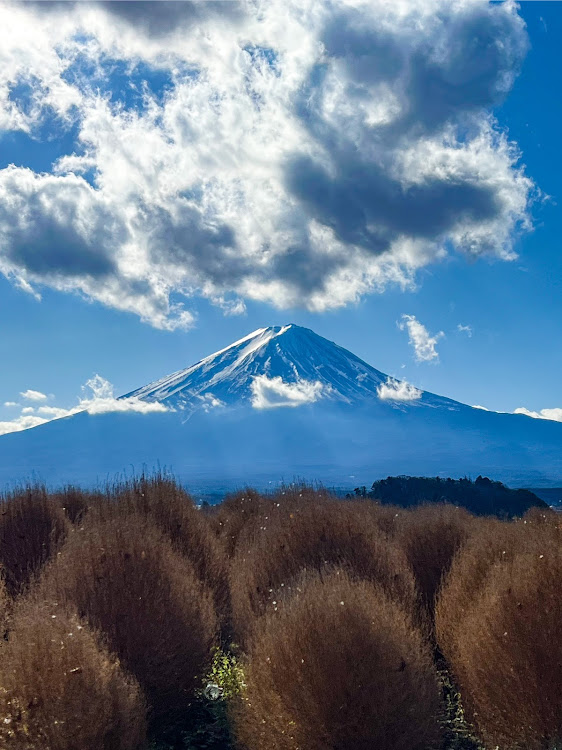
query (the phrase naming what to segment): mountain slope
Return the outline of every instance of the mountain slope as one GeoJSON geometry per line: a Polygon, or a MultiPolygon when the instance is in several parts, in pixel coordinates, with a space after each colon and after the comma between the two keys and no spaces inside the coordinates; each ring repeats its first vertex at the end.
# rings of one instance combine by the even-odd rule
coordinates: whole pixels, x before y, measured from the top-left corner
{"type": "MultiPolygon", "coordinates": [[[[255,403],[258,390],[254,380],[259,377],[263,386],[268,381],[280,377],[284,384],[301,382],[321,384],[316,389],[318,399],[357,405],[377,398],[379,386],[387,382],[388,377],[347,350],[305,328],[292,324],[259,329],[222,350],[206,357],[194,365],[127,394],[123,398],[134,396],[149,401],[158,401],[174,408],[193,410],[219,400],[224,406],[255,403]]],[[[424,392],[416,402],[438,406],[461,406],[457,402],[424,392]]]]}
{"type": "Polygon", "coordinates": [[[396,382],[346,350],[304,328],[293,325],[261,329],[192,366],[123,396],[165,404],[167,413],[82,413],[28,430],[0,437],[0,487],[35,476],[52,484],[71,482],[90,484],[112,480],[119,473],[165,465],[197,492],[218,492],[250,484],[262,487],[298,477],[347,488],[393,474],[462,476],[484,474],[514,485],[555,486],[562,482],[562,423],[484,411],[396,382]]]}

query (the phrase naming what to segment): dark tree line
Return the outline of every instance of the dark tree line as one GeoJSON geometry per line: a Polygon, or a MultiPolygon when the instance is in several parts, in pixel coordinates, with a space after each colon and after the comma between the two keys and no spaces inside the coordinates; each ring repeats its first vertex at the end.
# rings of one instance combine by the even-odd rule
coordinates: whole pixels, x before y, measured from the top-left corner
{"type": "Polygon", "coordinates": [[[531,507],[536,506],[545,508],[549,506],[528,489],[510,489],[500,482],[479,475],[474,481],[467,478],[462,479],[397,476],[373,482],[370,491],[365,486],[355,488],[353,496],[370,498],[383,504],[392,504],[404,507],[410,507],[430,502],[449,503],[463,507],[478,515],[495,515],[501,517],[521,516],[531,507]]]}

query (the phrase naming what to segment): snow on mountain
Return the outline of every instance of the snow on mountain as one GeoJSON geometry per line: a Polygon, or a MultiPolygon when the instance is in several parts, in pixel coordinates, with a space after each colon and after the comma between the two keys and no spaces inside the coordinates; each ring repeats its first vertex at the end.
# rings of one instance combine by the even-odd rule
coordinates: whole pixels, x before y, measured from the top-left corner
{"type": "Polygon", "coordinates": [[[176,409],[192,411],[200,408],[207,410],[212,407],[251,404],[255,407],[291,406],[323,400],[355,404],[379,398],[399,403],[419,401],[425,405],[442,406],[455,408],[456,402],[419,391],[408,384],[390,378],[343,348],[306,328],[292,324],[259,329],[186,369],[178,371],[155,382],[126,394],[124,398],[134,397],[148,401],[157,401],[176,409]]]}
{"type": "Polygon", "coordinates": [[[160,466],[169,468],[196,493],[218,493],[249,485],[265,488],[296,477],[348,489],[390,475],[402,474],[457,477],[484,474],[516,486],[559,486],[562,481],[562,423],[477,409],[425,391],[387,376],[346,350],[305,328],[289,325],[260,329],[193,365],[121,397],[167,407],[161,412],[142,413],[125,410],[97,414],[84,412],[17,433],[0,436],[0,487],[36,478],[55,486],[70,482],[87,486],[114,480],[115,476],[160,466]]]}

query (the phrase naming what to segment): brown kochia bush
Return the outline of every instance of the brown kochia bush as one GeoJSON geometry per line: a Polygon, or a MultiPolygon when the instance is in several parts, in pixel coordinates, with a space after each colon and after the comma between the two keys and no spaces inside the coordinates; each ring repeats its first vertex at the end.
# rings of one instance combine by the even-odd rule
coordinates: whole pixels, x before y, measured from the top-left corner
{"type": "Polygon", "coordinates": [[[229,495],[218,505],[213,508],[208,517],[212,528],[223,546],[229,559],[233,556],[239,538],[246,525],[253,523],[264,517],[275,507],[272,500],[261,495],[250,487],[246,489],[229,495]]]}
{"type": "Polygon", "coordinates": [[[18,606],[14,615],[9,643],[0,644],[0,746],[6,750],[115,750],[137,750],[145,746],[146,722],[146,704],[138,683],[123,672],[115,658],[104,649],[91,631],[75,616],[66,613],[60,608],[31,598],[18,606]]]}
{"type": "Polygon", "coordinates": [[[2,569],[0,567],[0,640],[3,636],[7,625],[7,619],[10,606],[10,598],[7,592],[3,577],[2,569]]]}
{"type": "Polygon", "coordinates": [[[551,508],[545,508],[534,506],[529,509],[517,523],[529,524],[532,525],[549,524],[555,526],[562,526],[562,519],[559,512],[556,511],[551,508]]]}
{"type": "Polygon", "coordinates": [[[41,486],[31,486],[11,494],[0,503],[0,565],[4,570],[6,588],[10,596],[15,597],[27,588],[31,579],[60,547],[67,533],[68,523],[62,510],[41,486]]]}
{"type": "Polygon", "coordinates": [[[559,539],[546,534],[532,552],[516,553],[512,561],[494,567],[490,572],[484,589],[458,627],[458,642],[452,667],[458,679],[462,694],[470,709],[470,714],[486,746],[509,750],[520,748],[527,750],[554,750],[562,745],[562,549],[559,539]]]}
{"type": "Polygon", "coordinates": [[[562,544],[562,530],[548,524],[537,525],[499,521],[491,519],[476,519],[473,533],[456,555],[438,596],[435,613],[435,624],[438,643],[444,655],[450,662],[454,662],[459,640],[458,627],[469,613],[474,603],[478,598],[492,569],[496,566],[507,565],[517,553],[534,549],[536,545],[541,543],[541,539],[548,537],[562,544]]]}
{"type": "Polygon", "coordinates": [[[464,509],[448,504],[422,505],[403,512],[396,516],[394,538],[403,549],[414,573],[420,596],[420,602],[430,622],[433,620],[436,596],[444,576],[449,570],[456,553],[466,541],[472,532],[474,517],[464,509]]]}
{"type": "Polygon", "coordinates": [[[218,626],[211,596],[198,579],[191,564],[174,550],[168,538],[141,516],[115,517],[101,521],[88,514],[87,522],[69,533],[65,547],[45,572],[39,587],[40,594],[47,600],[75,607],[79,615],[104,634],[109,648],[118,655],[125,668],[137,678],[146,694],[153,726],[164,720],[172,724],[188,711],[198,679],[206,670],[218,626]]]}
{"type": "Polygon", "coordinates": [[[56,493],[52,496],[54,501],[62,508],[69,520],[73,523],[79,523],[91,507],[95,507],[104,501],[104,495],[99,492],[94,492],[86,491],[74,486],[65,486],[62,491],[56,493]]]}
{"type": "Polygon", "coordinates": [[[379,502],[371,500],[355,500],[350,502],[364,513],[366,511],[373,516],[380,530],[391,538],[395,535],[400,518],[408,512],[405,508],[389,504],[380,504],[379,502]]]}
{"type": "Polygon", "coordinates": [[[292,588],[293,581],[304,570],[313,571],[336,565],[345,568],[357,578],[376,582],[392,597],[398,601],[413,615],[417,605],[413,575],[402,550],[387,539],[368,514],[362,514],[338,501],[324,501],[317,504],[311,503],[298,508],[277,509],[259,526],[252,526],[240,538],[231,568],[231,595],[235,636],[242,645],[248,646],[256,619],[275,606],[281,593],[292,588]]]}
{"type": "Polygon", "coordinates": [[[243,535],[252,534],[258,526],[264,525],[271,515],[291,511],[307,505],[320,503],[326,500],[334,500],[333,496],[323,489],[315,489],[304,484],[284,486],[271,495],[263,495],[251,488],[246,489],[227,495],[223,501],[209,510],[208,514],[213,530],[222,543],[230,559],[233,555],[239,538],[243,535]]]}
{"type": "Polygon", "coordinates": [[[299,583],[300,593],[296,594],[277,612],[269,613],[258,624],[251,654],[245,669],[246,687],[233,711],[234,730],[239,746],[248,750],[399,750],[427,750],[440,745],[440,696],[437,679],[427,644],[400,605],[389,599],[380,587],[370,583],[354,581],[343,571],[333,571],[328,576],[305,576],[299,583]]]}
{"type": "Polygon", "coordinates": [[[189,560],[200,580],[212,590],[216,610],[223,620],[229,619],[228,565],[223,547],[217,540],[207,517],[198,510],[190,496],[171,479],[161,475],[151,477],[142,477],[116,488],[113,496],[108,496],[107,501],[97,507],[96,513],[111,517],[118,513],[138,513],[144,515],[171,539],[175,549],[189,560]]]}
{"type": "Polygon", "coordinates": [[[316,487],[305,482],[297,482],[289,484],[282,484],[271,496],[272,503],[292,503],[298,505],[305,505],[323,503],[321,502],[334,500],[335,496],[328,490],[321,486],[316,487]]]}

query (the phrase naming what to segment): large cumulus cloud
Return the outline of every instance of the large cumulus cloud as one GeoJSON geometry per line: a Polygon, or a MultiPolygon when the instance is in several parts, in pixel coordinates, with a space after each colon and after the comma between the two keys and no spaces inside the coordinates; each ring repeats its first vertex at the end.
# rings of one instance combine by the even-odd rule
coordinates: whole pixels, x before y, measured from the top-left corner
{"type": "Polygon", "coordinates": [[[154,325],[169,328],[190,326],[189,299],[201,295],[230,312],[243,312],[245,299],[263,300],[281,308],[300,304],[316,311],[339,306],[391,284],[411,285],[418,269],[452,252],[512,259],[516,235],[529,225],[528,208],[533,185],[519,165],[517,149],[494,119],[493,110],[508,93],[528,48],[525,28],[514,3],[490,4],[484,0],[375,0],[333,0],[329,3],[273,1],[236,3],[25,3],[0,6],[0,128],[24,131],[38,139],[75,128],[76,142],[46,175],[10,166],[0,171],[0,270],[27,289],[45,285],[82,293],[105,304],[133,312],[154,325]]]}

